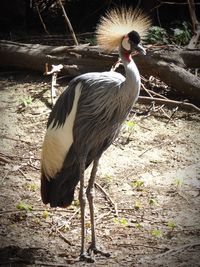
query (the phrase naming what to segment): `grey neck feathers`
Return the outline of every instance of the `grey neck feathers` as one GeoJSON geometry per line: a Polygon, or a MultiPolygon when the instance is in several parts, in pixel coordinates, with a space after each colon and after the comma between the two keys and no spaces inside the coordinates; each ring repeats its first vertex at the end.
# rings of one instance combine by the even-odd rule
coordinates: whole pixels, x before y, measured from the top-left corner
{"type": "Polygon", "coordinates": [[[140,91],[141,80],[139,72],[137,67],[135,63],[131,57],[129,53],[122,48],[119,49],[119,54],[124,66],[126,74],[126,79],[122,86],[123,88],[129,91],[129,94],[135,102],[137,99],[139,95],[140,91]]]}

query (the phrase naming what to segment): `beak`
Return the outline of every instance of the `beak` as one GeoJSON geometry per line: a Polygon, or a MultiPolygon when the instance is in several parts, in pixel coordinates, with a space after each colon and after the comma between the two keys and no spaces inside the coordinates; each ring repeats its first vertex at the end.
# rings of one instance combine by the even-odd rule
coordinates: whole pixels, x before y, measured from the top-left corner
{"type": "Polygon", "coordinates": [[[145,55],[146,55],[146,51],[142,45],[141,44],[137,44],[136,46],[136,44],[132,44],[132,50],[135,50],[139,52],[140,54],[145,55]]]}

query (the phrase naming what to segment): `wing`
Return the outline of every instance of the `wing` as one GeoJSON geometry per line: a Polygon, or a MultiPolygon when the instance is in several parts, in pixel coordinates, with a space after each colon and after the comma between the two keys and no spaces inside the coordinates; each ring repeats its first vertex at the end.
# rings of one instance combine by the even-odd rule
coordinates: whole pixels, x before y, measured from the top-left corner
{"type": "Polygon", "coordinates": [[[105,72],[99,75],[98,74],[93,77],[85,77],[88,78],[82,81],[82,91],[77,110],[77,114],[74,126],[74,144],[79,150],[79,155],[81,153],[90,155],[89,163],[94,157],[99,156],[111,143],[117,134],[122,121],[127,117],[127,113],[130,109],[121,105],[122,92],[121,88],[125,80],[124,76],[115,72],[105,72]]]}
{"type": "Polygon", "coordinates": [[[81,141],[81,134],[84,135],[92,130],[90,123],[94,116],[97,121],[102,114],[103,116],[104,109],[103,107],[104,103],[109,106],[108,99],[113,98],[114,94],[120,86],[120,85],[125,79],[121,74],[114,72],[104,72],[102,73],[90,73],[79,76],[71,81],[68,87],[59,98],[50,115],[47,126],[47,130],[43,144],[42,155],[42,167],[47,177],[54,177],[57,172],[61,170],[64,160],[70,148],[74,141],[74,136],[76,139],[76,143],[81,141]],[[74,131],[74,122],[76,125],[76,131],[74,131]],[[75,134],[78,130],[79,134],[75,134]]]}
{"type": "Polygon", "coordinates": [[[107,126],[101,129],[101,137],[94,139],[95,133],[101,125],[101,122],[105,124],[109,116],[112,121],[112,115],[109,107],[112,101],[111,99],[115,99],[115,95],[121,84],[125,78],[120,74],[108,72],[102,73],[90,73],[79,76],[71,81],[68,87],[59,98],[54,107],[50,115],[47,126],[47,131],[43,142],[41,168],[42,166],[41,189],[42,198],[44,203],[49,203],[53,206],[63,206],[68,205],[72,202],[75,188],[79,180],[79,169],[78,158],[83,153],[88,153],[86,164],[86,168],[98,153],[101,154],[112,138],[113,134],[112,129],[107,136],[103,133],[107,126]],[[103,107],[105,102],[107,106],[103,107]],[[105,112],[107,108],[109,112],[105,112]]]}
{"type": "Polygon", "coordinates": [[[92,93],[91,98],[93,97],[93,93],[95,92],[100,95],[107,90],[111,91],[112,89],[116,90],[116,85],[120,85],[125,79],[125,77],[119,73],[115,72],[103,72],[101,73],[96,72],[92,73],[89,73],[81,75],[75,78],[69,83],[68,87],[61,95],[57,101],[50,115],[48,120],[47,129],[53,121],[53,127],[59,127],[64,125],[66,118],[71,111],[74,101],[75,93],[77,84],[80,82],[84,92],[84,96],[82,98],[88,97],[92,93]]]}

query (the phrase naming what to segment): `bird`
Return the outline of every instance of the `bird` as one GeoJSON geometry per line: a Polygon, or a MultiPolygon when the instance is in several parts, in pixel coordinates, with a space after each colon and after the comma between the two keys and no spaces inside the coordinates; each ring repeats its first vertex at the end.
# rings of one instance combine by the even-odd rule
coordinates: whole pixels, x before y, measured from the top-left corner
{"type": "Polygon", "coordinates": [[[96,33],[97,43],[102,51],[110,53],[118,49],[118,52],[125,69],[125,77],[121,74],[115,71],[93,72],[82,74],[74,78],[69,82],[68,86],[60,96],[53,108],[48,118],[47,127],[42,146],[41,163],[41,197],[44,204],[50,204],[51,207],[68,207],[74,199],[74,194],[77,184],[80,183],[79,194],[81,217],[81,249],[79,259],[81,261],[94,262],[93,255],[99,253],[107,258],[111,254],[100,250],[97,244],[96,237],[94,211],[94,185],[100,159],[104,151],[111,145],[118,135],[121,127],[139,96],[141,81],[140,75],[137,67],[132,57],[132,53],[136,53],[145,55],[146,51],[142,45],[141,41],[146,35],[151,24],[150,18],[142,10],[122,7],[120,8],[114,8],[106,12],[101,18],[96,28],[96,33]],[[91,224],[91,242],[87,251],[85,248],[85,209],[87,199],[89,205],[91,224]],[[85,171],[90,165],[92,166],[87,188],[85,184],[85,171]]]}

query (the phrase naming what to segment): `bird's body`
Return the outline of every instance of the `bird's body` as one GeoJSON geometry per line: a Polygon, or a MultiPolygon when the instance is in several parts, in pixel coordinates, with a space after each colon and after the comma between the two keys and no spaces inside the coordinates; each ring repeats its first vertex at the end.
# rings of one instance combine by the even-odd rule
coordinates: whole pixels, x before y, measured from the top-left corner
{"type": "MultiPolygon", "coordinates": [[[[96,247],[93,202],[93,188],[99,159],[104,151],[109,147],[118,134],[120,128],[138,97],[140,89],[140,76],[137,68],[131,56],[133,48],[144,54],[146,53],[140,44],[140,37],[137,32],[133,31],[121,37],[119,45],[119,54],[125,68],[126,78],[122,75],[113,71],[98,73],[97,72],[84,74],[73,79],[69,84],[67,89],[62,93],[53,109],[48,121],[46,134],[44,140],[42,152],[41,189],[42,200],[45,204],[49,203],[53,207],[64,207],[70,205],[73,200],[75,187],[80,180],[80,189],[79,196],[81,208],[82,237],[81,250],[81,259],[86,260],[85,252],[84,237],[85,237],[84,222],[85,199],[84,195],[84,170],[92,163],[94,163],[86,192],[89,204],[91,216],[92,234],[92,242],[89,249],[95,252],[100,252],[96,247]]],[[[101,40],[102,34],[102,24],[105,27],[110,21],[103,20],[99,28],[100,44],[105,36],[101,40]]],[[[144,29],[147,22],[143,22],[143,29],[144,29]]],[[[117,44],[117,40],[110,43],[112,44],[117,44]]],[[[110,44],[106,46],[110,49],[110,44]]]]}
{"type": "MultiPolygon", "coordinates": [[[[42,166],[43,175],[42,176],[42,195],[44,203],[49,203],[54,207],[58,206],[62,207],[71,204],[75,187],[79,181],[79,158],[86,155],[86,167],[96,158],[101,156],[101,155],[113,141],[117,135],[121,125],[125,119],[138,96],[140,87],[140,77],[138,71],[135,76],[131,75],[127,79],[119,73],[115,72],[94,73],[96,72],[81,75],[72,80],[67,88],[59,98],[54,108],[54,112],[49,118],[47,131],[43,145],[42,166]]],[[[131,71],[136,66],[131,60],[127,67],[127,71],[131,71]]]]}

